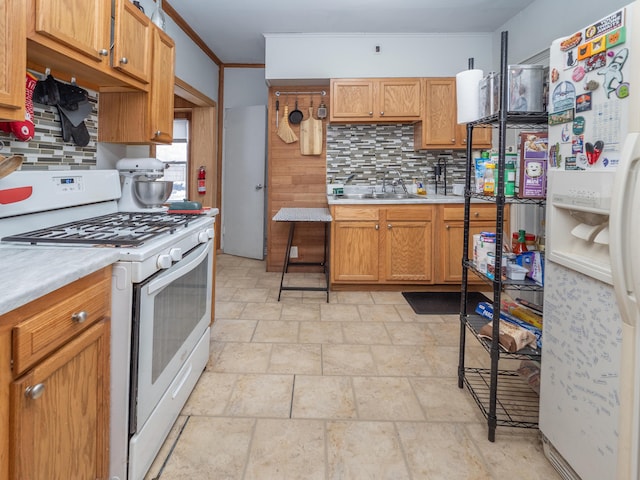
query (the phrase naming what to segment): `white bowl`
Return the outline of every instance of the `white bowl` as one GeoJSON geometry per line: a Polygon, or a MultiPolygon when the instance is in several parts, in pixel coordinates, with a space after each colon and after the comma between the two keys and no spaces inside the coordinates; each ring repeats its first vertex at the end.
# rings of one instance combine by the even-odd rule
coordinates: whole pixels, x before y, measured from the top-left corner
{"type": "Polygon", "coordinates": [[[152,208],[162,206],[167,200],[171,194],[173,186],[173,181],[138,180],[133,181],[133,191],[136,198],[142,205],[152,208]]]}

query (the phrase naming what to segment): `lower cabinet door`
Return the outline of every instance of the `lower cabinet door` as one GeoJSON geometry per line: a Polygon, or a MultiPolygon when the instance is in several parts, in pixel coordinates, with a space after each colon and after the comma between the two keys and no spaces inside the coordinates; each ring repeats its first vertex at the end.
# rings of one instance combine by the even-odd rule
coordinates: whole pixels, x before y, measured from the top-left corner
{"type": "Polygon", "coordinates": [[[334,223],[333,254],[331,269],[334,282],[377,282],[379,278],[379,224],[375,221],[338,221],[334,223]]]}
{"type": "Polygon", "coordinates": [[[386,226],[385,243],[385,263],[386,281],[418,281],[431,282],[433,275],[432,248],[432,223],[428,221],[388,221],[386,226]]]}
{"type": "Polygon", "coordinates": [[[109,322],[104,320],[94,325],[62,347],[12,383],[11,390],[11,469],[13,479],[27,479],[32,480],[65,478],[84,479],[106,479],[108,475],[109,447],[109,322]]]}
{"type": "MultiPolygon", "coordinates": [[[[446,282],[461,283],[462,279],[462,256],[464,237],[464,222],[450,221],[444,224],[443,240],[442,242],[443,280],[446,282]]],[[[478,234],[483,231],[491,231],[495,230],[495,223],[491,222],[477,223],[475,222],[470,224],[469,233],[469,239],[468,258],[473,260],[473,235],[478,234]]],[[[469,270],[468,283],[480,283],[483,281],[469,270]]]]}

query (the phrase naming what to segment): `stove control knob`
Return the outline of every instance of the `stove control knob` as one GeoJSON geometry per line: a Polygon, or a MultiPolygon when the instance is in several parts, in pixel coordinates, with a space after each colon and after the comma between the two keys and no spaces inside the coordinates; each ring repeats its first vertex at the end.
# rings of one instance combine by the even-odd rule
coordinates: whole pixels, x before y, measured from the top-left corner
{"type": "Polygon", "coordinates": [[[162,254],[157,257],[157,261],[156,263],[158,268],[161,269],[166,269],[172,266],[172,259],[170,255],[166,254],[162,254]]]}
{"type": "Polygon", "coordinates": [[[171,248],[169,252],[169,255],[174,262],[180,261],[182,258],[182,249],[180,248],[171,248]]]}
{"type": "Polygon", "coordinates": [[[212,228],[208,228],[207,230],[203,231],[200,232],[198,236],[198,241],[201,243],[205,243],[214,237],[214,229],[212,228]]]}

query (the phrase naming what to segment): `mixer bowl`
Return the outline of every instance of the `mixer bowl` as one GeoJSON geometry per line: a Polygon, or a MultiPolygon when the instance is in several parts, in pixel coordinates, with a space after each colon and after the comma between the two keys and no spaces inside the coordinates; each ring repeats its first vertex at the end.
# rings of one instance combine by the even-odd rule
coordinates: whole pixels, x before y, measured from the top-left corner
{"type": "Polygon", "coordinates": [[[136,198],[141,204],[149,208],[162,206],[164,202],[166,202],[170,195],[173,187],[173,181],[136,180],[134,180],[133,183],[133,191],[136,198]]]}

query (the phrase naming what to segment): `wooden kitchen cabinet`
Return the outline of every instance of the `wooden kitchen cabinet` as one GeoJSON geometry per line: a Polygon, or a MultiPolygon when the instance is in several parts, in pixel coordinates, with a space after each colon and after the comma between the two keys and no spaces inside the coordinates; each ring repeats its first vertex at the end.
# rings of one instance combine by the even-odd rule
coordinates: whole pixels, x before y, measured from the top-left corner
{"type": "Polygon", "coordinates": [[[173,118],[175,70],[175,45],[172,39],[157,27],[152,24],[152,55],[150,87],[148,92],[105,92],[100,94],[100,105],[98,121],[100,128],[98,134],[98,140],[102,142],[132,144],[171,143],[173,132],[173,118]]]}
{"type": "Polygon", "coordinates": [[[362,283],[378,282],[379,276],[380,255],[379,250],[380,213],[378,207],[344,206],[335,206],[332,212],[331,238],[330,267],[332,282],[339,282],[362,283]]]}
{"type": "MultiPolygon", "coordinates": [[[[442,223],[438,226],[439,234],[439,261],[437,279],[437,283],[451,283],[460,284],[462,280],[462,256],[464,237],[464,205],[441,205],[440,217],[442,223]]],[[[473,235],[485,231],[494,232],[496,227],[496,211],[495,206],[488,204],[475,204],[471,204],[469,232],[470,237],[468,253],[468,258],[473,259],[473,235]]],[[[504,217],[505,231],[509,231],[509,209],[506,205],[504,217]]],[[[482,283],[481,279],[471,272],[469,272],[468,282],[473,283],[482,283]]]]}
{"type": "Polygon", "coordinates": [[[432,221],[433,212],[431,206],[399,206],[385,209],[386,217],[386,224],[384,230],[385,280],[392,281],[412,282],[417,281],[430,283],[433,276],[433,236],[432,221]]]}
{"type": "Polygon", "coordinates": [[[397,283],[432,283],[433,261],[432,207],[424,205],[375,205],[363,207],[358,205],[332,207],[331,268],[331,283],[361,283],[374,284],[397,283]]]}
{"type": "Polygon", "coordinates": [[[71,75],[87,83],[102,87],[125,89],[129,88],[148,90],[148,57],[150,20],[127,0],[116,0],[115,16],[112,20],[112,1],[58,0],[29,0],[27,16],[27,59],[35,65],[71,75]]]}
{"type": "Polygon", "coordinates": [[[5,52],[5,61],[0,62],[0,120],[7,121],[25,120],[25,82],[26,60],[26,9],[23,0],[6,0],[0,3],[0,51],[5,52]]]}
{"type": "MultiPolygon", "coordinates": [[[[457,123],[456,82],[455,78],[444,77],[442,78],[426,78],[422,80],[423,84],[424,111],[421,122],[416,123],[414,127],[414,150],[430,148],[455,149],[466,149],[466,125],[457,123]]],[[[473,148],[491,148],[491,127],[474,129],[473,148]]]]}
{"type": "Polygon", "coordinates": [[[337,123],[353,123],[414,122],[420,119],[422,110],[421,83],[419,78],[391,78],[387,79],[331,79],[330,122],[337,123]]]}
{"type": "Polygon", "coordinates": [[[0,463],[0,478],[21,479],[62,478],[108,478],[109,450],[109,385],[111,268],[107,267],[78,280],[10,312],[0,316],[0,422],[8,427],[0,435],[0,458],[7,460],[0,463]]]}

